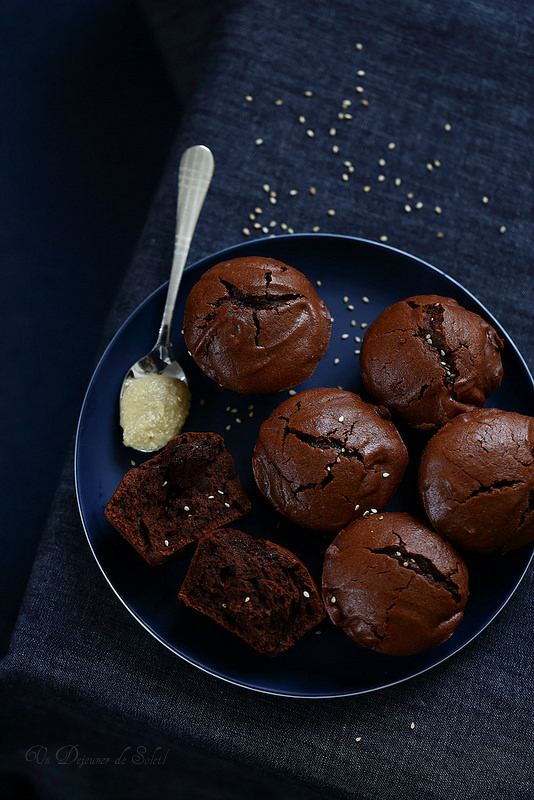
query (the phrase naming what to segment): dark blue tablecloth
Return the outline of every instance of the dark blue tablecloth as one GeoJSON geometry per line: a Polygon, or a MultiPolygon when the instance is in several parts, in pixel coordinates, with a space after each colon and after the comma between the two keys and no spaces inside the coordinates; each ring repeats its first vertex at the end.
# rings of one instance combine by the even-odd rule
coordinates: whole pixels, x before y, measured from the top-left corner
{"type": "MultiPolygon", "coordinates": [[[[193,243],[190,261],[245,239],[275,233],[319,230],[384,241],[438,266],[474,293],[511,335],[532,370],[534,363],[533,311],[532,96],[532,6],[518,0],[451,0],[446,4],[420,0],[242,1],[226,12],[213,38],[125,284],[118,297],[104,337],[106,341],[143,298],[166,279],[172,250],[177,166],[180,153],[191,144],[204,143],[212,149],[217,167],[193,243]],[[258,206],[264,209],[259,229],[250,217],[258,206]]],[[[283,699],[233,687],[195,669],[163,648],[132,618],[110,590],[93,559],[80,524],[69,457],[7,656],[1,664],[6,729],[3,764],[12,786],[30,788],[37,797],[212,798],[417,798],[421,800],[526,800],[534,795],[532,771],[532,570],[493,624],[454,658],[411,681],[368,695],[321,701],[283,699]],[[57,763],[75,745],[80,758],[110,758],[107,764],[57,763]],[[140,766],[129,757],[140,746],[155,763],[140,766]]],[[[187,21],[170,3],[163,40],[170,64],[184,40],[187,21]]]]}

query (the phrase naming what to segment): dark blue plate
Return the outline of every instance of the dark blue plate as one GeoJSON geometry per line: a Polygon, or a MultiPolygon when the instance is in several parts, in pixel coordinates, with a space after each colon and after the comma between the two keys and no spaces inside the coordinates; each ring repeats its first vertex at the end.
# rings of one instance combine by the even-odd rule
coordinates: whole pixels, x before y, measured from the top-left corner
{"type": "MultiPolygon", "coordinates": [[[[135,618],[164,645],[197,667],[230,682],[266,693],[299,697],[330,697],[363,693],[404,681],[442,662],[471,641],[494,619],[519,584],[532,557],[534,547],[527,547],[506,556],[466,557],[470,574],[470,596],[462,622],[452,637],[441,646],[413,657],[389,657],[360,648],[327,620],[275,659],[261,656],[237,637],[177,601],[177,592],[190,560],[190,554],[176,556],[160,567],[149,567],[106,521],[103,509],[133,460],[140,463],[141,455],[122,446],[118,415],[120,382],[130,365],[153,346],[163,308],[166,287],[160,287],[138,307],[117,333],[104,354],[90,382],[81,413],[76,439],[75,472],[78,504],[89,544],[107,581],[135,618]]],[[[450,296],[490,321],[505,339],[503,385],[490,397],[488,405],[528,414],[534,405],[533,379],[514,344],[485,308],[467,291],[435,267],[391,247],[351,237],[304,234],[269,238],[248,242],[207,257],[185,271],[175,318],[175,353],[190,379],[194,403],[185,430],[214,431],[223,435],[254,508],[236,527],[287,546],[307,564],[316,580],[320,582],[322,555],[332,537],[298,530],[275,513],[257,492],[251,471],[251,456],[259,424],[288,394],[245,396],[220,388],[204,376],[188,356],[180,332],[184,302],[191,287],[205,270],[222,260],[253,254],[277,258],[304,272],[314,282],[334,318],[330,347],[312,377],[296,389],[318,386],[339,386],[363,395],[355,337],[362,337],[366,326],[387,306],[410,295],[432,293],[450,296]]],[[[405,510],[419,515],[423,514],[415,488],[415,468],[423,439],[406,435],[413,462],[387,510],[405,510]]]]}

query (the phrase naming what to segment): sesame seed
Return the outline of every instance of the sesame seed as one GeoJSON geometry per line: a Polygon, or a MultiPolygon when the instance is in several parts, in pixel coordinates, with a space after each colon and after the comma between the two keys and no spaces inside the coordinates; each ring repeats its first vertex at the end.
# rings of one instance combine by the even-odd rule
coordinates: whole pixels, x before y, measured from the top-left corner
{"type": "Polygon", "coordinates": [[[365,303],[369,303],[370,301],[369,302],[369,297],[365,296],[362,297],[362,302],[365,303]]]}
{"type": "Polygon", "coordinates": [[[255,145],[257,145],[258,146],[263,144],[264,140],[261,138],[257,138],[255,141],[255,145]]]}
{"type": "Polygon", "coordinates": [[[342,180],[346,182],[347,181],[349,180],[349,175],[347,173],[343,173],[342,176],[342,180]]]}
{"type": "Polygon", "coordinates": [[[361,741],[362,737],[361,736],[357,736],[359,737],[356,737],[355,741],[357,742],[361,741]]]}
{"type": "Polygon", "coordinates": [[[337,130],[335,127],[331,127],[329,131],[329,135],[331,136],[335,136],[337,134],[337,130]]]}
{"type": "Polygon", "coordinates": [[[436,238],[440,239],[444,237],[444,233],[440,231],[436,233],[436,238]]]}
{"type": "Polygon", "coordinates": [[[404,210],[406,213],[410,213],[412,210],[412,209],[411,205],[407,204],[404,205],[404,210]]]}
{"type": "Polygon", "coordinates": [[[401,178],[397,177],[398,178],[395,178],[394,182],[396,186],[400,186],[402,182],[401,178]]]}
{"type": "Polygon", "coordinates": [[[190,511],[190,507],[186,505],[184,505],[183,510],[186,511],[190,511]]]}
{"type": "Polygon", "coordinates": [[[333,209],[329,209],[327,212],[328,215],[330,216],[334,216],[336,213],[337,212],[333,209]]]}
{"type": "Polygon", "coordinates": [[[365,91],[363,86],[359,85],[355,87],[355,91],[359,93],[363,93],[365,91]]]}
{"type": "Polygon", "coordinates": [[[416,209],[421,209],[423,207],[423,203],[422,201],[418,201],[416,204],[416,209]]]}
{"type": "Polygon", "coordinates": [[[314,131],[312,129],[308,129],[306,132],[307,136],[311,138],[313,138],[315,135],[314,131]]]}
{"type": "Polygon", "coordinates": [[[380,158],[378,161],[379,166],[385,166],[386,164],[386,160],[384,158],[380,158]]]}
{"type": "Polygon", "coordinates": [[[208,499],[214,499],[214,495],[210,495],[209,494],[208,499]]]}
{"type": "Polygon", "coordinates": [[[444,130],[449,132],[450,131],[452,130],[452,127],[450,123],[445,123],[444,128],[444,130]]]}
{"type": "Polygon", "coordinates": [[[363,188],[363,189],[365,192],[369,192],[371,190],[371,186],[369,185],[365,185],[363,188]]]}
{"type": "Polygon", "coordinates": [[[355,327],[356,326],[356,322],[355,320],[351,320],[350,323],[351,327],[355,327]]]}
{"type": "Polygon", "coordinates": [[[222,608],[227,608],[227,604],[225,603],[220,604],[222,605],[222,608]]]}
{"type": "Polygon", "coordinates": [[[354,355],[359,355],[361,353],[360,349],[356,349],[355,351],[354,349],[354,355]]]}
{"type": "Polygon", "coordinates": [[[359,43],[356,43],[355,48],[359,51],[363,50],[363,44],[359,43]]]}
{"type": "Polygon", "coordinates": [[[361,343],[361,337],[357,336],[354,337],[355,342],[359,343],[360,341],[361,343]]]}
{"type": "Polygon", "coordinates": [[[388,472],[383,472],[382,475],[383,478],[388,478],[390,475],[390,473],[388,472]]]}
{"type": "Polygon", "coordinates": [[[348,305],[347,306],[347,310],[352,311],[353,311],[355,307],[353,306],[355,305],[350,304],[348,305]]]}
{"type": "Polygon", "coordinates": [[[337,154],[339,151],[339,146],[337,145],[333,145],[332,150],[332,152],[337,154]]]}
{"type": "Polygon", "coordinates": [[[321,280],[317,280],[316,283],[317,286],[320,287],[322,286],[322,282],[321,280]]]}
{"type": "Polygon", "coordinates": [[[248,102],[252,102],[253,100],[253,96],[249,95],[247,95],[246,94],[245,99],[248,102]]]}
{"type": "Polygon", "coordinates": [[[357,71],[357,74],[359,77],[363,77],[365,74],[365,70],[361,69],[357,71]]]}
{"type": "Polygon", "coordinates": [[[442,165],[441,164],[440,160],[436,159],[435,158],[434,163],[433,161],[435,167],[438,168],[442,165]]]}
{"type": "Polygon", "coordinates": [[[435,206],[434,210],[436,214],[441,214],[442,212],[442,210],[440,206],[435,206]]]}
{"type": "Polygon", "coordinates": [[[225,502],[224,505],[225,507],[230,508],[230,504],[227,502],[225,502]]]}
{"type": "Polygon", "coordinates": [[[349,297],[345,295],[343,298],[343,303],[348,303],[349,299],[349,297]]]}
{"type": "Polygon", "coordinates": [[[382,242],[386,242],[388,240],[388,236],[386,235],[381,235],[380,237],[380,241],[382,242]]]}
{"type": "Polygon", "coordinates": [[[349,338],[349,334],[345,333],[346,334],[342,334],[341,337],[342,340],[345,340],[349,338]]]}
{"type": "Polygon", "coordinates": [[[306,120],[305,116],[304,115],[300,115],[298,119],[299,123],[303,124],[306,120]]]}
{"type": "Polygon", "coordinates": [[[386,180],[386,176],[382,174],[379,174],[377,178],[378,182],[382,182],[386,180]]]}
{"type": "Polygon", "coordinates": [[[282,99],[278,99],[274,101],[276,106],[280,106],[283,105],[283,101],[282,99]]]}
{"type": "Polygon", "coordinates": [[[309,189],[309,193],[313,195],[315,195],[317,190],[316,191],[316,187],[312,186],[309,189]]]}
{"type": "Polygon", "coordinates": [[[353,119],[353,115],[349,113],[345,113],[344,115],[343,113],[343,118],[349,120],[353,119]]]}
{"type": "Polygon", "coordinates": [[[409,566],[409,562],[408,561],[404,561],[403,564],[404,567],[408,567],[409,566]]]}
{"type": "Polygon", "coordinates": [[[366,107],[369,106],[369,100],[367,99],[362,99],[361,102],[362,105],[366,107]]]}
{"type": "Polygon", "coordinates": [[[396,145],[396,143],[392,141],[390,142],[389,142],[387,146],[389,150],[391,150],[395,149],[396,145]]]}
{"type": "Polygon", "coordinates": [[[487,204],[489,202],[489,198],[487,196],[483,196],[482,198],[482,202],[483,204],[487,204]]]}
{"type": "Polygon", "coordinates": [[[169,481],[165,480],[162,485],[162,487],[164,487],[169,483],[167,482],[169,481]]]}
{"type": "Polygon", "coordinates": [[[432,171],[433,167],[432,163],[428,162],[426,165],[426,169],[429,171],[432,171]]]}
{"type": "Polygon", "coordinates": [[[335,596],[331,596],[330,598],[330,602],[333,604],[337,603],[336,602],[336,598],[335,596]]]}
{"type": "Polygon", "coordinates": [[[339,422],[343,422],[344,421],[344,417],[342,414],[338,419],[339,422]]]}
{"type": "Polygon", "coordinates": [[[224,491],[220,490],[217,490],[218,494],[223,495],[224,495],[224,491]]]}
{"type": "Polygon", "coordinates": [[[225,428],[227,431],[231,430],[231,424],[227,424],[225,428]]]}
{"type": "Polygon", "coordinates": [[[307,598],[311,597],[310,596],[309,592],[306,590],[303,591],[303,596],[307,598]]]}
{"type": "MultiPolygon", "coordinates": [[[[257,215],[258,213],[258,215],[263,213],[263,211],[260,207],[256,207],[254,210],[257,215]]],[[[268,190],[268,186],[266,190],[264,185],[264,188],[267,192],[268,190]]]]}
{"type": "Polygon", "coordinates": [[[246,603],[250,602],[250,598],[251,597],[247,596],[244,601],[246,603]]]}
{"type": "Polygon", "coordinates": [[[304,96],[309,97],[313,96],[313,92],[311,90],[307,90],[305,91],[304,92],[304,96]]]}
{"type": "Polygon", "coordinates": [[[334,357],[334,362],[332,362],[336,365],[340,363],[340,360],[337,356],[335,359],[334,357]]]}
{"type": "Polygon", "coordinates": [[[412,730],[415,728],[415,722],[411,722],[411,725],[410,726],[412,730]]]}
{"type": "Polygon", "coordinates": [[[316,233],[320,231],[320,226],[315,225],[317,226],[313,226],[312,231],[316,233]]]}
{"type": "Polygon", "coordinates": [[[368,325],[369,324],[365,322],[361,322],[363,323],[360,323],[360,327],[363,329],[367,327],[368,325]]]}
{"type": "Polygon", "coordinates": [[[288,395],[295,395],[297,393],[295,389],[290,389],[288,393],[290,394],[288,395]]]}
{"type": "Polygon", "coordinates": [[[165,546],[169,547],[167,546],[169,546],[169,542],[166,538],[164,541],[165,546]]]}
{"type": "Polygon", "coordinates": [[[349,99],[344,99],[342,102],[342,108],[344,108],[344,109],[349,107],[352,105],[352,101],[349,99]]]}
{"type": "Polygon", "coordinates": [[[357,504],[354,506],[354,510],[357,511],[359,509],[360,505],[361,504],[357,504]]]}
{"type": "Polygon", "coordinates": [[[250,234],[250,232],[249,228],[245,227],[242,229],[242,233],[247,236],[251,235],[250,234]]]}
{"type": "Polygon", "coordinates": [[[507,226],[503,225],[499,228],[499,233],[502,234],[506,232],[506,227],[507,226]]]}

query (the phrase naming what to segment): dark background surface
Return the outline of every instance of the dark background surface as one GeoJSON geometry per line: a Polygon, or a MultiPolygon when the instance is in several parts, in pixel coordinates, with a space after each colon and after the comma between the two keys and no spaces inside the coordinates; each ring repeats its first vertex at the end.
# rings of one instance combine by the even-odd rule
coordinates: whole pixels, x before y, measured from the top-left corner
{"type": "Polygon", "coordinates": [[[2,89],[0,111],[2,138],[0,149],[2,290],[0,294],[1,344],[4,356],[0,412],[2,430],[1,501],[2,558],[0,562],[0,647],[5,651],[31,565],[92,371],[108,309],[132,256],[179,119],[181,105],[140,6],[130,0],[55,0],[43,4],[28,0],[2,2],[0,56],[2,89]]]}

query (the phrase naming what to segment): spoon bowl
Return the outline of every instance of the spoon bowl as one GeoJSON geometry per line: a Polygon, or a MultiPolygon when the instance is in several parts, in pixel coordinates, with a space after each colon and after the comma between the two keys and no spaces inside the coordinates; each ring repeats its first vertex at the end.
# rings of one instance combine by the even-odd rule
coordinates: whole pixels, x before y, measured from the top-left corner
{"type": "Polygon", "coordinates": [[[182,156],[179,169],[177,215],[173,259],[164,310],[157,340],[152,350],[130,367],[123,381],[120,392],[120,413],[124,444],[142,452],[152,452],[159,449],[180,432],[188,413],[191,400],[186,374],[174,356],[171,343],[171,326],[179,287],[194,231],[213,175],[214,161],[211,151],[203,145],[189,147],[182,156]],[[142,386],[137,381],[144,381],[142,386]]]}

